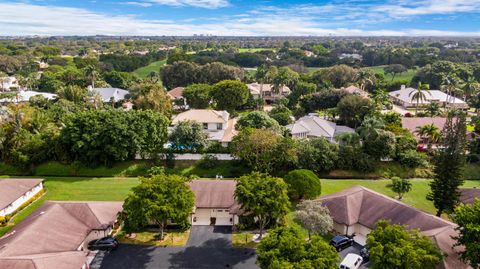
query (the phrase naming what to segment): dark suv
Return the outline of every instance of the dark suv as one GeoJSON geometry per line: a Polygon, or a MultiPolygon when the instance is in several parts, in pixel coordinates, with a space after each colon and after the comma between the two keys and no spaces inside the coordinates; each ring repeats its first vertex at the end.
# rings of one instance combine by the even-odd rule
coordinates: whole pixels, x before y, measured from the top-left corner
{"type": "Polygon", "coordinates": [[[338,251],[340,251],[353,245],[353,241],[354,242],[353,238],[342,235],[335,235],[330,242],[330,246],[331,245],[338,251]]]}
{"type": "Polygon", "coordinates": [[[104,237],[104,238],[93,240],[88,243],[88,249],[91,250],[106,250],[108,251],[117,249],[119,244],[117,240],[118,239],[116,239],[112,237],[104,237]]]}

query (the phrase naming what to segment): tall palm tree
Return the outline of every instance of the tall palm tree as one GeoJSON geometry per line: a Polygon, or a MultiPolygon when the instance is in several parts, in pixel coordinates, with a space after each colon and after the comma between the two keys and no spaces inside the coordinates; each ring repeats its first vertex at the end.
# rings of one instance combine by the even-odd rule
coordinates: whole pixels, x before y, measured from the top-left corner
{"type": "Polygon", "coordinates": [[[95,89],[95,82],[99,74],[97,70],[96,66],[92,65],[89,65],[84,68],[85,72],[85,74],[90,81],[93,89],[94,87],[95,89]]]}
{"type": "Polygon", "coordinates": [[[289,86],[290,88],[294,84],[299,80],[299,76],[297,72],[294,71],[287,67],[282,67],[278,69],[278,73],[273,77],[273,85],[272,89],[275,94],[280,94],[284,86],[289,86]]]}
{"type": "Polygon", "coordinates": [[[445,104],[445,108],[448,109],[449,99],[452,98],[454,104],[455,100],[455,96],[461,92],[461,89],[459,89],[459,78],[454,75],[449,74],[444,77],[443,82],[441,86],[441,89],[447,94],[445,104]]]}
{"type": "Polygon", "coordinates": [[[432,123],[432,124],[417,127],[415,132],[419,135],[422,140],[427,143],[427,147],[430,151],[432,147],[432,144],[438,143],[440,141],[441,137],[441,133],[439,128],[437,127],[432,123]]]}
{"type": "Polygon", "coordinates": [[[440,114],[440,108],[438,103],[431,103],[427,106],[426,106],[425,110],[430,117],[434,117],[440,114]]]}
{"type": "Polygon", "coordinates": [[[426,96],[426,92],[428,95],[432,95],[431,94],[429,91],[430,87],[429,84],[424,84],[420,82],[419,82],[416,90],[410,92],[409,96],[411,99],[411,101],[416,101],[415,114],[417,114],[420,102],[426,101],[427,100],[426,96]]]}
{"type": "Polygon", "coordinates": [[[375,76],[374,75],[370,70],[366,69],[360,69],[360,70],[357,74],[356,80],[359,84],[362,91],[365,91],[367,85],[373,85],[375,80],[375,76]]]}
{"type": "Polygon", "coordinates": [[[465,101],[472,96],[477,94],[480,90],[480,85],[473,76],[469,76],[464,82],[461,87],[464,93],[464,101],[465,101]]]}

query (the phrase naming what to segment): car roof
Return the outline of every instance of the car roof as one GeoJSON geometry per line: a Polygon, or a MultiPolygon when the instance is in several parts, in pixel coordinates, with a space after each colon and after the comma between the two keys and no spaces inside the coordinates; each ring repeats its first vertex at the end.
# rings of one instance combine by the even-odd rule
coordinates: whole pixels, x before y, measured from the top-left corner
{"type": "Polygon", "coordinates": [[[340,241],[346,239],[347,239],[347,237],[342,235],[337,235],[333,237],[332,240],[333,241],[340,241]]]}
{"type": "Polygon", "coordinates": [[[359,259],[363,259],[362,257],[358,255],[353,253],[349,253],[343,260],[341,263],[341,265],[345,265],[350,267],[354,265],[355,262],[359,259]]]}

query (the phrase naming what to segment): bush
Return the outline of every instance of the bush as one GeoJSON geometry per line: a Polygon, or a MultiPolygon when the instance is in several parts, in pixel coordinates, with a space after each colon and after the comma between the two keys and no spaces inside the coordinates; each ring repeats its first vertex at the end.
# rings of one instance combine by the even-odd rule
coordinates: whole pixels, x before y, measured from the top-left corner
{"type": "Polygon", "coordinates": [[[218,163],[218,159],[216,156],[209,154],[205,154],[199,162],[198,165],[200,168],[207,169],[211,169],[215,167],[218,163]]]}
{"type": "Polygon", "coordinates": [[[8,217],[10,216],[0,216],[0,227],[4,226],[8,223],[10,218],[8,217]]]}
{"type": "Polygon", "coordinates": [[[289,172],[284,178],[285,181],[288,185],[288,193],[291,198],[300,199],[313,199],[317,197],[321,194],[321,182],[317,175],[310,170],[302,169],[298,169],[289,172]]]}
{"type": "Polygon", "coordinates": [[[425,153],[422,153],[415,150],[408,150],[403,153],[398,154],[398,159],[399,163],[405,166],[413,168],[419,167],[426,166],[428,165],[427,156],[425,153]]]}

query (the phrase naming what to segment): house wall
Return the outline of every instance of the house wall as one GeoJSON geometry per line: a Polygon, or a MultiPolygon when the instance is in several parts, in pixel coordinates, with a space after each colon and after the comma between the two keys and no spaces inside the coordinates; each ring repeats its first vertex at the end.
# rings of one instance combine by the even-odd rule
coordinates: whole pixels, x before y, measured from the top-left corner
{"type": "Polygon", "coordinates": [[[4,216],[10,214],[16,210],[22,205],[43,189],[43,185],[44,184],[40,183],[27,192],[7,207],[0,210],[0,216],[4,216]]]}
{"type": "MultiPolygon", "coordinates": [[[[217,123],[208,123],[208,128],[207,130],[211,131],[215,131],[219,130],[217,128],[217,123]]],[[[227,124],[226,123],[222,123],[222,130],[225,130],[227,126],[227,124]]]]}
{"type": "Polygon", "coordinates": [[[231,226],[238,223],[238,216],[229,213],[229,208],[217,208],[213,209],[209,208],[197,208],[191,217],[191,222],[193,226],[207,225],[211,225],[211,218],[216,218],[215,225],[220,226],[231,226]]]}
{"type": "Polygon", "coordinates": [[[341,223],[334,222],[334,229],[336,233],[343,234],[352,235],[354,232],[355,234],[354,240],[361,245],[365,245],[367,236],[371,231],[372,230],[367,227],[357,223],[349,226],[341,223]]]}
{"type": "Polygon", "coordinates": [[[89,242],[93,240],[102,238],[107,236],[110,235],[110,234],[112,230],[113,229],[109,228],[105,230],[92,230],[87,236],[77,250],[87,250],[88,244],[89,242]]]}

